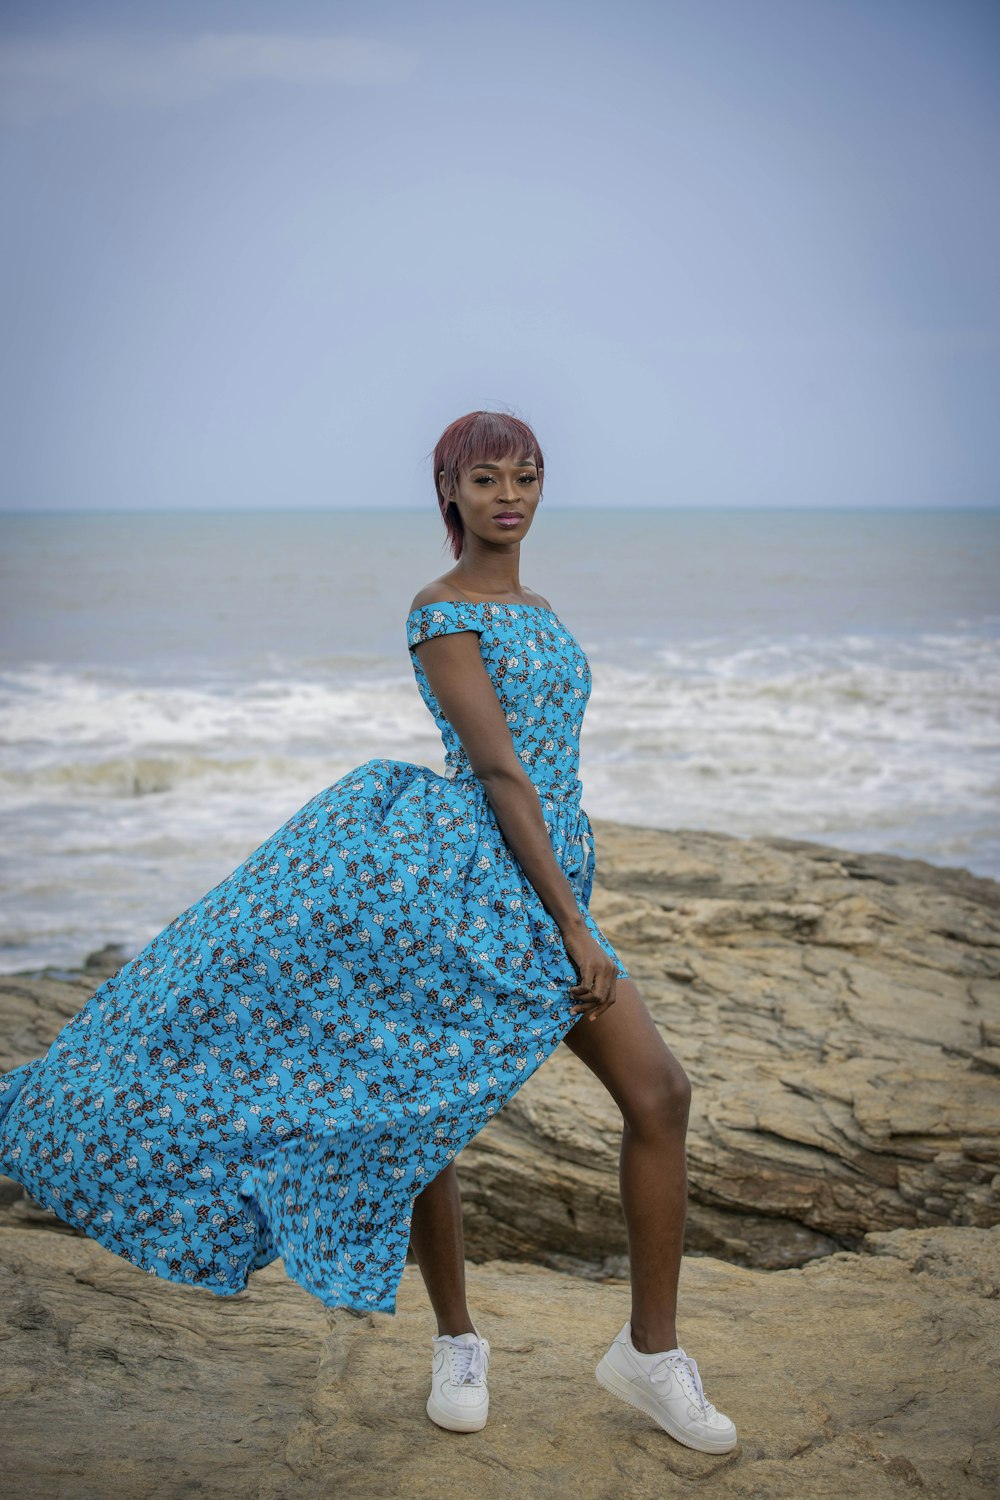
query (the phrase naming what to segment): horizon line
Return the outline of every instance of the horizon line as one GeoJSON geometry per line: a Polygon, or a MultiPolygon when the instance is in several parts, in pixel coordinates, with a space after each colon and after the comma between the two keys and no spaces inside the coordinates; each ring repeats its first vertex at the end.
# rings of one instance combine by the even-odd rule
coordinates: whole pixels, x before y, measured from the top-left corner
{"type": "MultiPolygon", "coordinates": [[[[227,505],[121,506],[64,506],[0,507],[0,517],[119,515],[123,516],[297,514],[324,515],[345,514],[402,514],[427,517],[431,513],[430,506],[345,505],[341,506],[306,505],[290,506],[276,504],[247,506],[227,505]]],[[[999,501],[957,504],[915,502],[783,504],[778,502],[701,504],[633,504],[612,506],[614,513],[675,512],[695,512],[702,513],[778,511],[797,514],[839,511],[858,513],[893,512],[1000,513],[999,501]]],[[[560,504],[560,512],[591,512],[607,515],[607,506],[560,504]]]]}

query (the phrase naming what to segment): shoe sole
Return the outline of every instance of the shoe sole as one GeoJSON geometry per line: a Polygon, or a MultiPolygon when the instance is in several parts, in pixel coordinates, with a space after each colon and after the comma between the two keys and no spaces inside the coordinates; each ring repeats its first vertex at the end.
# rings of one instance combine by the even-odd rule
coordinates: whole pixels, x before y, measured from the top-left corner
{"type": "Polygon", "coordinates": [[[595,1372],[598,1383],[606,1390],[653,1419],[667,1433],[682,1444],[698,1451],[714,1454],[729,1452],[736,1446],[737,1438],[713,1440],[709,1438],[695,1439],[683,1429],[679,1430],[672,1424],[669,1415],[665,1413],[631,1383],[618,1373],[605,1357],[600,1361],[595,1372]]]}
{"type": "Polygon", "coordinates": [[[488,1409],[480,1415],[473,1415],[466,1418],[456,1417],[437,1405],[432,1396],[427,1399],[426,1409],[427,1414],[434,1423],[443,1429],[458,1432],[472,1432],[482,1430],[486,1425],[488,1418],[488,1409]]]}

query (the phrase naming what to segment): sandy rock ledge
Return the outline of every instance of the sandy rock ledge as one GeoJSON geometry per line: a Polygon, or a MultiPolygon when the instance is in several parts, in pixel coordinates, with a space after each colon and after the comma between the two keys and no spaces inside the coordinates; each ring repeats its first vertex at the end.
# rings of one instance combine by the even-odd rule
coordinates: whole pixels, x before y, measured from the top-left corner
{"type": "Polygon", "coordinates": [[[628,1315],[628,1287],[497,1261],[469,1268],[472,1313],[493,1347],[490,1423],[477,1435],[444,1434],[426,1418],[432,1322],[417,1269],[406,1267],[396,1316],[328,1310],[273,1266],[255,1276],[249,1290],[229,1300],[159,1281],[82,1238],[0,1230],[0,1283],[5,1311],[0,1369],[6,1451],[0,1486],[2,1500],[293,1500],[436,1500],[443,1493],[502,1500],[662,1500],[665,1495],[717,1500],[927,1496],[948,1500],[992,1500],[1000,1487],[1000,1229],[903,1230],[867,1236],[864,1254],[842,1252],[803,1267],[768,1274],[705,1257],[687,1258],[682,1271],[682,1343],[699,1362],[708,1395],[737,1422],[741,1442],[732,1454],[713,1458],[679,1446],[644,1416],[599,1389],[592,1368],[628,1315]]]}

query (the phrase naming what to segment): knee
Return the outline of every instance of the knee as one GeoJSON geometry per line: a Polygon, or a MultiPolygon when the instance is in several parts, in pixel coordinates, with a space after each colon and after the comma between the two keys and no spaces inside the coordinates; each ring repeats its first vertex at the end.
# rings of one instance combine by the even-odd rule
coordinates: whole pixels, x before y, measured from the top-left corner
{"type": "Polygon", "coordinates": [[[647,1136],[661,1136],[686,1130],[691,1102],[691,1084],[687,1074],[676,1060],[672,1058],[655,1069],[650,1076],[638,1081],[625,1102],[623,1113],[627,1127],[634,1132],[647,1136]]]}

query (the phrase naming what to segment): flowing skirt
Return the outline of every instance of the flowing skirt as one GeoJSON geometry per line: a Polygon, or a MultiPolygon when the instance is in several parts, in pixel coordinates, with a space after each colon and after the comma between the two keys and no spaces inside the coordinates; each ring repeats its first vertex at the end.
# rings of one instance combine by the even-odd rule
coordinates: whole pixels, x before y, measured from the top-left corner
{"type": "MultiPolygon", "coordinates": [[[[289,1274],[329,1305],[392,1312],[407,1253],[413,1200],[488,1122],[578,1021],[568,991],[578,978],[554,923],[508,848],[478,779],[451,780],[409,762],[380,759],[366,762],[314,797],[223,881],[180,915],[99,988],[41,1058],[0,1078],[0,1166],[38,1201],[127,1259],[159,1276],[230,1295],[245,1288],[250,1272],[281,1256],[289,1274]]],[[[627,972],[588,914],[594,869],[592,827],[578,804],[542,798],[553,847],[594,936],[627,972]]]]}

